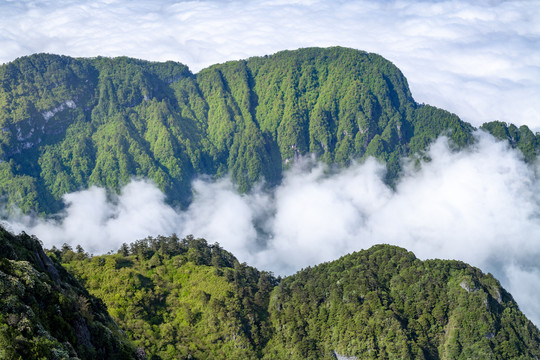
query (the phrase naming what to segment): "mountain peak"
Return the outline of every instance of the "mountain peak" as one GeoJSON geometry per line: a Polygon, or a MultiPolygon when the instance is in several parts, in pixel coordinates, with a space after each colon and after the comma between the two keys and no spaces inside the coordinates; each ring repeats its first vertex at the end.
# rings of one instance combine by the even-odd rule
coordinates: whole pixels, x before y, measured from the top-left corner
{"type": "Polygon", "coordinates": [[[395,66],[381,56],[347,48],[308,48],[211,66],[195,75],[184,65],[173,62],[159,63],[126,58],[74,58],[40,53],[0,66],[0,161],[0,170],[4,175],[0,185],[0,194],[6,196],[9,204],[26,212],[51,213],[61,209],[61,195],[97,184],[117,191],[133,177],[148,177],[165,192],[172,203],[186,205],[190,202],[192,178],[201,174],[216,176],[230,175],[241,191],[246,191],[256,183],[263,182],[271,186],[280,182],[284,170],[300,155],[315,154],[322,162],[346,167],[351,161],[373,156],[387,163],[387,180],[391,183],[400,175],[400,158],[421,150],[442,133],[449,133],[453,141],[461,146],[472,141],[472,127],[450,113],[414,102],[405,78],[395,66]]]}

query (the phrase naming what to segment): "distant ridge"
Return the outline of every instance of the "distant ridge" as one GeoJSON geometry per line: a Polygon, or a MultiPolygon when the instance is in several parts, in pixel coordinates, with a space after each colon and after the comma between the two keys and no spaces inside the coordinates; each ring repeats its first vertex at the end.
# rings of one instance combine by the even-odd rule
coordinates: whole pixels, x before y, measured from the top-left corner
{"type": "MultiPolygon", "coordinates": [[[[379,55],[339,47],[283,51],[273,55],[215,65],[194,74],[184,65],[173,62],[158,63],[126,58],[76,58],[45,54],[23,57],[0,67],[0,195],[23,212],[52,213],[60,209],[63,194],[98,185],[117,191],[134,177],[149,178],[161,188],[173,203],[184,205],[190,202],[192,178],[201,174],[216,176],[231,175],[241,191],[247,191],[255,182],[264,181],[271,186],[280,182],[283,172],[297,156],[312,153],[326,163],[344,167],[352,160],[373,156],[387,163],[387,179],[390,184],[400,175],[400,158],[422,150],[441,134],[448,135],[457,147],[465,146],[473,141],[473,127],[447,111],[415,103],[402,72],[379,55]]],[[[538,153],[539,137],[522,126],[521,144],[510,141],[524,152],[528,160],[538,153]]],[[[497,126],[485,126],[500,137],[507,134],[497,126]]]]}

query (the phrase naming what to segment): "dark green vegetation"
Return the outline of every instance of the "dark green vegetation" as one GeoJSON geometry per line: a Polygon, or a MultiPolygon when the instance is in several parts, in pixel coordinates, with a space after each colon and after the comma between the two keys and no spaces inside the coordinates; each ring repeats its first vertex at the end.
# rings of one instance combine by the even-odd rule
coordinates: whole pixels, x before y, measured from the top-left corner
{"type": "Polygon", "coordinates": [[[46,256],[37,239],[24,234],[15,237],[0,227],[0,359],[133,359],[145,357],[137,357],[137,350],[111,318],[103,302],[90,294],[81,284],[60,265],[46,256]]]}
{"type": "Polygon", "coordinates": [[[487,131],[500,140],[507,140],[512,147],[520,150],[523,154],[526,161],[531,162],[535,161],[540,154],[540,133],[535,134],[526,126],[520,126],[519,128],[512,124],[508,124],[498,121],[495,121],[483,124],[481,128],[487,131]]]}
{"type": "MultiPolygon", "coordinates": [[[[208,245],[204,239],[167,237],[150,238],[122,247],[117,254],[89,257],[81,247],[74,252],[68,246],[50,251],[47,258],[36,239],[23,234],[17,237],[0,230],[0,359],[110,358],[135,358],[138,345],[155,359],[191,358],[196,359],[331,359],[336,357],[420,359],[527,359],[540,357],[540,335],[494,278],[460,262],[432,260],[422,262],[403,249],[381,245],[300,272],[282,280],[241,263],[217,244],[208,245]]],[[[154,63],[126,58],[77,59],[43,54],[21,58],[0,68],[0,198],[26,212],[49,214],[61,209],[61,195],[98,184],[116,192],[134,177],[151,178],[168,196],[171,203],[188,204],[191,180],[197,175],[232,176],[241,191],[246,191],[255,183],[278,184],[284,171],[296,157],[310,153],[329,164],[340,167],[372,155],[387,163],[389,184],[399,176],[401,158],[422,151],[439,135],[448,135],[457,149],[473,142],[473,127],[444,110],[414,102],[401,71],[378,55],[342,48],[284,51],[274,55],[216,65],[193,75],[182,63],[154,63]]],[[[482,128],[522,151],[526,160],[532,162],[539,153],[540,137],[526,128],[493,121],[482,128]]]]}
{"type": "Polygon", "coordinates": [[[145,359],[246,359],[333,359],[336,355],[366,359],[531,359],[540,356],[540,332],[519,310],[512,298],[493,277],[461,262],[436,260],[420,261],[410,252],[394,246],[379,245],[300,272],[283,279],[238,262],[236,258],[217,244],[209,245],[204,239],[168,237],[149,238],[121,247],[118,253],[91,257],[79,246],[75,252],[68,246],[44,253],[38,240],[25,234],[14,236],[0,228],[0,359],[145,359]]]}
{"type": "Polygon", "coordinates": [[[303,270],[282,280],[240,263],[217,244],[209,246],[204,239],[189,238],[181,240],[173,236],[146,239],[121,248],[117,254],[89,257],[80,251],[56,250],[56,257],[61,258],[68,270],[81,278],[90,292],[106,303],[112,316],[136,343],[157,359],[333,359],[336,354],[363,359],[530,359],[540,356],[540,332],[519,310],[512,298],[493,277],[461,262],[436,260],[420,261],[410,252],[394,246],[381,245],[345,256],[338,260],[303,270]]]}
{"type": "Polygon", "coordinates": [[[42,54],[21,58],[0,67],[0,195],[26,212],[53,213],[62,206],[60,199],[63,194],[98,185],[117,191],[133,177],[151,178],[167,195],[170,201],[185,205],[190,201],[190,181],[198,174],[222,175],[231,174],[240,191],[246,191],[259,180],[271,185],[280,182],[283,170],[299,155],[313,153],[326,163],[345,166],[352,160],[373,156],[387,162],[389,183],[398,176],[401,158],[424,148],[441,133],[449,136],[458,147],[472,142],[472,127],[446,111],[413,101],[405,78],[395,66],[380,56],[355,50],[336,47],[325,49],[314,48],[290,51],[212,66],[194,75],[184,65],[172,62],[156,63],[126,58],[102,58],[82,59],[42,54]]]}
{"type": "Polygon", "coordinates": [[[269,358],[286,358],[303,359],[330,358],[328,354],[333,352],[362,359],[529,359],[540,357],[540,332],[518,309],[512,298],[491,275],[485,275],[478,269],[461,262],[437,260],[420,261],[410,252],[390,245],[380,245],[348,255],[336,261],[309,268],[283,280],[273,292],[269,308],[273,329],[279,329],[266,347],[269,358]]]}

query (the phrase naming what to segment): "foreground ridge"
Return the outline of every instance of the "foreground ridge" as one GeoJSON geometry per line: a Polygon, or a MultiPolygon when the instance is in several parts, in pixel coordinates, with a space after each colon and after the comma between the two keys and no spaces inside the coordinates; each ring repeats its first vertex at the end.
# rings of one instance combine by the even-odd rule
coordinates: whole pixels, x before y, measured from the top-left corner
{"type": "Polygon", "coordinates": [[[93,296],[70,274],[63,267],[46,256],[38,240],[25,234],[14,236],[0,227],[0,359],[144,359],[144,353],[140,349],[138,356],[136,348],[112,319],[101,300],[93,296]]]}
{"type": "Polygon", "coordinates": [[[80,253],[57,250],[57,255],[69,270],[82,279],[92,294],[103,299],[115,320],[123,327],[134,341],[152,355],[164,359],[180,358],[297,359],[369,358],[438,359],[466,358],[485,359],[534,358],[540,356],[540,332],[521,312],[513,299],[492,276],[459,261],[433,260],[422,261],[406,250],[395,246],[381,245],[347,255],[335,261],[308,268],[282,279],[240,263],[217,244],[210,245],[203,239],[173,237],[148,238],[122,247],[117,254],[89,257],[80,253]]]}
{"type": "Polygon", "coordinates": [[[381,245],[347,255],[337,260],[306,269],[282,279],[239,262],[235,257],[217,244],[209,245],[205,239],[168,237],[147,238],[121,247],[117,254],[90,256],[79,246],[74,252],[68,245],[45,253],[36,239],[25,234],[15,236],[0,228],[0,357],[8,359],[68,358],[91,359],[304,359],[366,358],[441,359],[465,358],[486,359],[532,359],[540,357],[540,332],[521,312],[512,298],[492,276],[459,261],[419,260],[411,252],[395,246],[381,245]]]}

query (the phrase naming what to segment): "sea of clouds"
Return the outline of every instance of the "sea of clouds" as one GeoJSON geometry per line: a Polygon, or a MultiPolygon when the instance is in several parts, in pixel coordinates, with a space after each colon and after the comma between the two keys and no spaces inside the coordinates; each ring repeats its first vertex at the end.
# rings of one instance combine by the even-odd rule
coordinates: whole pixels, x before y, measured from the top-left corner
{"type": "Polygon", "coordinates": [[[384,181],[385,167],[373,159],[335,172],[309,158],[303,159],[285,173],[282,184],[270,190],[260,186],[245,194],[239,194],[228,177],[217,180],[199,179],[193,182],[194,199],[186,210],[174,209],[166,203],[164,194],[148,181],[134,180],[116,196],[107,195],[105,190],[97,187],[64,196],[66,211],[50,220],[19,216],[8,219],[8,228],[16,232],[23,230],[38,236],[46,247],[81,244],[85,250],[96,254],[118,249],[120,245],[151,235],[188,234],[206,238],[210,243],[218,242],[243,262],[282,275],[287,275],[308,266],[336,259],[342,255],[381,243],[398,245],[412,251],[421,259],[436,258],[461,260],[494,274],[514,296],[523,311],[535,324],[540,324],[540,238],[540,183],[536,165],[527,165],[519,152],[479,130],[476,134],[477,143],[470,148],[459,152],[452,151],[446,138],[441,138],[431,146],[427,154],[431,161],[421,161],[420,169],[408,160],[404,160],[405,173],[393,190],[384,181]]]}
{"type": "Polygon", "coordinates": [[[447,109],[475,125],[494,120],[528,125],[540,131],[540,20],[540,2],[527,0],[449,0],[445,1],[407,0],[213,0],[192,1],[172,0],[101,0],[91,1],[69,0],[9,0],[0,2],[0,63],[9,62],[20,56],[44,52],[86,57],[123,55],[150,60],[175,60],[186,64],[194,71],[215,63],[274,53],[280,50],[312,46],[343,46],[379,53],[396,64],[407,77],[416,100],[447,109]]]}
{"type": "MultiPolygon", "coordinates": [[[[394,191],[383,182],[385,168],[372,159],[334,173],[307,158],[286,173],[282,184],[270,191],[259,188],[240,196],[229,179],[215,181],[200,179],[193,182],[194,202],[184,211],[168,207],[164,196],[152,183],[134,179],[116,197],[97,187],[64,196],[66,211],[47,221],[21,216],[9,219],[11,230],[35,233],[46,245],[81,244],[89,252],[100,253],[117,249],[121,243],[159,234],[193,234],[221,244],[244,262],[283,275],[381,242],[399,245],[413,251],[420,258],[460,259],[494,274],[515,297],[524,313],[540,326],[540,205],[537,166],[527,166],[517,152],[478,132],[478,145],[464,152],[452,152],[443,138],[430,148],[431,162],[423,163],[419,172],[410,165],[394,191]]],[[[416,0],[203,0],[199,1],[149,0],[9,0],[0,2],[0,64],[37,51],[85,57],[122,55],[156,61],[173,60],[187,64],[195,73],[210,64],[310,46],[343,46],[379,53],[397,65],[407,77],[415,100],[447,109],[476,126],[495,119],[540,129],[540,1],[458,0],[438,1],[416,0]]]]}

